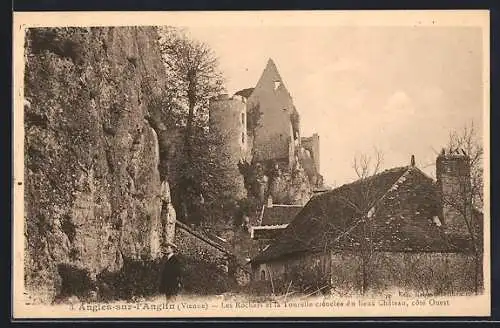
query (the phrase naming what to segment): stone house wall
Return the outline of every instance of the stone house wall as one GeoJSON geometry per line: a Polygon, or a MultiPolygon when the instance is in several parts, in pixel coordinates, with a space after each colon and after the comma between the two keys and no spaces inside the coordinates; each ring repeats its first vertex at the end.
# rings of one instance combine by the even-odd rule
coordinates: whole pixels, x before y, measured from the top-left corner
{"type": "MultiPolygon", "coordinates": [[[[471,254],[459,253],[425,253],[393,252],[376,252],[367,263],[365,268],[368,290],[379,292],[391,290],[398,290],[405,293],[436,295],[457,294],[470,293],[474,292],[474,262],[471,254]]],[[[291,259],[271,262],[254,265],[252,269],[252,281],[268,280],[273,279],[275,286],[280,280],[286,284],[293,280],[293,285],[303,287],[311,285],[320,287],[326,285],[330,285],[330,292],[342,295],[357,294],[361,291],[363,267],[361,255],[351,252],[339,252],[333,253],[324,252],[313,254],[305,254],[291,259]]]]}

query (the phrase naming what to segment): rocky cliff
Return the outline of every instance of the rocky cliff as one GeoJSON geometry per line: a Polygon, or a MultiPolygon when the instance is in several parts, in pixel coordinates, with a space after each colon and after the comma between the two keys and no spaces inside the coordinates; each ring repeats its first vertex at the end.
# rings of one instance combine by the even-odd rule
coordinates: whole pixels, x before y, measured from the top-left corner
{"type": "Polygon", "coordinates": [[[66,280],[76,277],[75,272],[82,274],[92,282],[101,271],[111,272],[120,270],[125,259],[154,259],[158,257],[161,238],[161,183],[158,167],[159,162],[158,127],[150,123],[155,111],[154,105],[166,81],[157,43],[157,34],[153,28],[141,27],[91,28],[30,29],[26,35],[25,108],[24,114],[25,134],[25,279],[27,292],[34,292],[45,300],[49,300],[69,286],[66,280]]]}
{"type": "Polygon", "coordinates": [[[300,164],[298,162],[293,169],[287,170],[278,170],[272,174],[269,184],[269,197],[270,195],[275,203],[282,204],[288,204],[305,205],[309,200],[312,194],[312,185],[306,173],[300,164]]]}

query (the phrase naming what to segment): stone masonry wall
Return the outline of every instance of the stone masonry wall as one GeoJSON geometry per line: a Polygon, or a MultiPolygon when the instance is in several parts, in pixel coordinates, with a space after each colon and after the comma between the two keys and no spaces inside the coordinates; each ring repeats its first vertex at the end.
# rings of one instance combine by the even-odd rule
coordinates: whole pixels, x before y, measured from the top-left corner
{"type": "Polygon", "coordinates": [[[195,260],[213,264],[221,268],[225,265],[228,258],[227,254],[199,237],[194,234],[191,229],[177,223],[176,225],[174,242],[178,247],[178,253],[195,260]]]}
{"type": "MultiPolygon", "coordinates": [[[[393,252],[376,252],[366,266],[368,292],[399,291],[408,295],[446,295],[469,294],[474,292],[474,262],[470,255],[459,253],[415,253],[393,252]]],[[[359,255],[349,252],[336,252],[330,256],[326,253],[306,254],[287,260],[265,263],[253,266],[253,281],[261,280],[262,271],[265,271],[266,281],[272,276],[276,285],[280,281],[288,282],[293,279],[295,285],[304,288],[311,285],[315,285],[330,284],[330,292],[339,295],[355,295],[360,293],[362,278],[362,262],[359,255]]]]}

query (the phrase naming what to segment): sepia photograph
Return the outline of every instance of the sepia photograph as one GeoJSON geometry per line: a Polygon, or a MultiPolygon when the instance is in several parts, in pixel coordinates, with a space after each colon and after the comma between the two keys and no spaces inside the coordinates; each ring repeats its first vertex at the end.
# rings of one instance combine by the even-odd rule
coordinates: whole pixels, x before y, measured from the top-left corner
{"type": "Polygon", "coordinates": [[[489,11],[463,11],[128,12],[14,13],[13,44],[14,142],[12,303],[14,319],[31,318],[327,317],[490,316],[489,107],[489,11]]]}

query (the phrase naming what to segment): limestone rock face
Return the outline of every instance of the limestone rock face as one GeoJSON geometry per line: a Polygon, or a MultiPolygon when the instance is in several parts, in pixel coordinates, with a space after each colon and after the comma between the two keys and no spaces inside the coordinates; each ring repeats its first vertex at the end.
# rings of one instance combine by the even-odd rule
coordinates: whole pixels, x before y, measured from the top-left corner
{"type": "Polygon", "coordinates": [[[164,230],[163,229],[164,242],[174,243],[175,232],[176,214],[172,201],[170,192],[170,188],[167,180],[163,180],[161,187],[162,203],[163,201],[162,208],[162,218],[164,230]]]}
{"type": "Polygon", "coordinates": [[[312,186],[305,172],[301,166],[298,163],[294,168],[288,171],[279,171],[269,183],[269,193],[275,203],[288,204],[305,205],[312,195],[312,186]]]}
{"type": "Polygon", "coordinates": [[[88,272],[91,278],[104,270],[117,271],[122,267],[124,257],[135,259],[154,259],[159,256],[161,237],[161,182],[158,170],[159,155],[157,134],[147,119],[155,109],[148,105],[166,82],[155,29],[146,27],[122,27],[118,28],[54,28],[32,29],[26,34],[25,107],[24,116],[25,138],[25,237],[26,241],[25,272],[26,290],[35,290],[49,299],[59,292],[62,282],[57,270],[58,265],[66,264],[88,272]]]}

